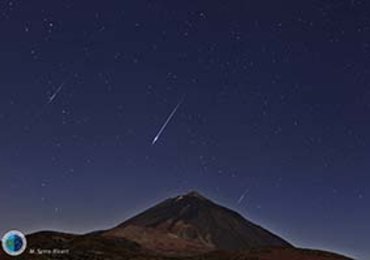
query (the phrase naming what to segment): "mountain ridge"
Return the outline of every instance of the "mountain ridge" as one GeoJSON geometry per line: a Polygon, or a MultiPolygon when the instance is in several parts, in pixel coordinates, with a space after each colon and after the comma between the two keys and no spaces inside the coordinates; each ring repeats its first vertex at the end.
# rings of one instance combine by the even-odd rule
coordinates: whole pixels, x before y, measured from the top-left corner
{"type": "MultiPolygon", "coordinates": [[[[73,260],[91,259],[100,260],[217,260],[277,260],[281,259],[288,260],[350,260],[350,258],[333,253],[317,250],[310,250],[297,248],[278,236],[246,219],[237,212],[217,204],[197,192],[192,191],[186,194],[167,199],[132,217],[110,229],[91,232],[86,234],[80,235],[49,231],[43,231],[27,235],[28,244],[28,251],[15,259],[42,260],[50,259],[73,260]],[[51,251],[56,248],[67,254],[54,256],[33,253],[29,250],[45,249],[51,251]]],[[[0,250],[0,260],[14,259],[6,256],[0,250]]]]}

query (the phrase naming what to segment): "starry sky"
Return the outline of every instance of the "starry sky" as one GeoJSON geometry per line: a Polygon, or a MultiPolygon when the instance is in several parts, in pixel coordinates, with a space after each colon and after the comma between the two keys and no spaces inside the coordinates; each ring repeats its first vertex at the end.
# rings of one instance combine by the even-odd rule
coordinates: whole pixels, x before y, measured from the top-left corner
{"type": "Polygon", "coordinates": [[[330,250],[364,259],[370,259],[370,195],[369,191],[370,179],[370,3],[364,0],[255,1],[203,0],[172,1],[168,0],[97,1],[47,0],[0,0],[0,202],[2,206],[0,232],[15,228],[27,233],[42,230],[55,230],[80,233],[114,226],[130,216],[167,197],[194,190],[241,213],[249,219],[269,229],[298,246],[330,250]]]}

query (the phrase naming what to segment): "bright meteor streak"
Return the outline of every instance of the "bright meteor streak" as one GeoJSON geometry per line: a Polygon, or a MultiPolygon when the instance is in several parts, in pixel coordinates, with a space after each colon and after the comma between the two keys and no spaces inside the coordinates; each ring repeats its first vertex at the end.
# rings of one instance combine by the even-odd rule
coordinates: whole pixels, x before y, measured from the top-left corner
{"type": "Polygon", "coordinates": [[[152,142],[152,145],[154,145],[159,139],[161,135],[173,117],[177,111],[178,109],[181,105],[184,99],[184,97],[183,97],[172,111],[165,122],[162,126],[157,134],[154,138],[152,142]]]}

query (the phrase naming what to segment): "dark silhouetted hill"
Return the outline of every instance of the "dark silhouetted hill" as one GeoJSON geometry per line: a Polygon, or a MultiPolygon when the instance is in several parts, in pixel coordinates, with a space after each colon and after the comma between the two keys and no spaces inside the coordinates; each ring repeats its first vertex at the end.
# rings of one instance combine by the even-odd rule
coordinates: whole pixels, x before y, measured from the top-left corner
{"type": "Polygon", "coordinates": [[[332,253],[315,250],[300,249],[294,247],[283,239],[261,227],[247,220],[237,213],[210,201],[195,191],[187,194],[168,199],[136,216],[109,230],[99,231],[83,235],[76,235],[54,232],[39,232],[27,236],[28,244],[27,250],[22,256],[13,258],[5,256],[4,252],[0,251],[0,260],[11,259],[44,260],[48,259],[75,260],[207,260],[344,260],[349,258],[332,253]]]}

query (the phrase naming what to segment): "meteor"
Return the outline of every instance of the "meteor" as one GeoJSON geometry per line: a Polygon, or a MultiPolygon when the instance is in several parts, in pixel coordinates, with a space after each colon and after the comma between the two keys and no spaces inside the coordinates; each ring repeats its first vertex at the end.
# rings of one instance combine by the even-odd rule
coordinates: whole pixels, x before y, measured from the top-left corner
{"type": "Polygon", "coordinates": [[[242,203],[245,198],[245,197],[249,191],[248,189],[246,190],[245,191],[239,198],[237,202],[238,205],[242,203]]]}
{"type": "Polygon", "coordinates": [[[55,99],[63,88],[67,80],[67,79],[63,81],[56,90],[49,98],[48,104],[51,104],[55,99]]]}
{"type": "Polygon", "coordinates": [[[175,107],[170,114],[167,119],[162,126],[157,134],[154,138],[152,142],[152,145],[154,145],[159,139],[161,135],[173,117],[183,102],[184,100],[184,96],[175,107]]]}

